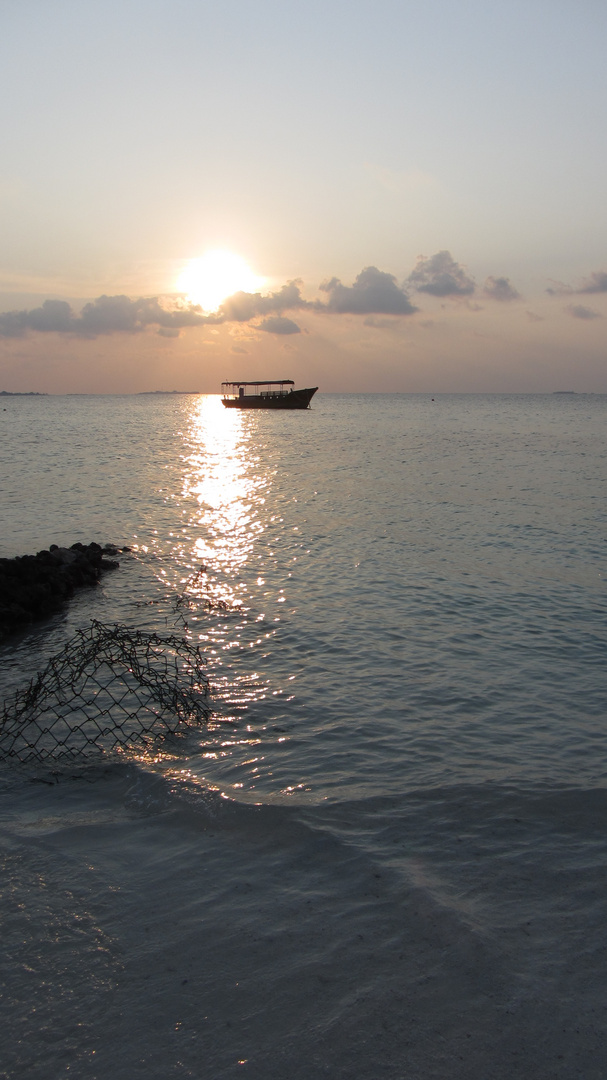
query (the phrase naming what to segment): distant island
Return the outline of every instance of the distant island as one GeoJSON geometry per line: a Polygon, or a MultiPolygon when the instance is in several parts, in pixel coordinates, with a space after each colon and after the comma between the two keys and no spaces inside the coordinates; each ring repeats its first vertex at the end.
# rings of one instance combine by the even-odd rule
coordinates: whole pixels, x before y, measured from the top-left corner
{"type": "Polygon", "coordinates": [[[575,391],[567,390],[560,390],[558,391],[554,391],[553,394],[556,395],[573,395],[577,393],[575,391]]]}
{"type": "Polygon", "coordinates": [[[32,392],[11,392],[4,390],[0,392],[0,396],[48,396],[48,393],[32,392]]]}
{"type": "Polygon", "coordinates": [[[137,396],[154,395],[198,395],[202,392],[191,390],[187,391],[183,390],[155,390],[153,391],[146,391],[138,392],[137,396]]]}

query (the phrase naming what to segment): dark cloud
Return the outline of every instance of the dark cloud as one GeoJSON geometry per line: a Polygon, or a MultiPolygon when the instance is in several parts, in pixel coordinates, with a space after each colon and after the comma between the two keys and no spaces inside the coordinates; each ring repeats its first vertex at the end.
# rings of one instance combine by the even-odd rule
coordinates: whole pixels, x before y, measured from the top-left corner
{"type": "Polygon", "coordinates": [[[521,299],[521,295],[511,284],[509,278],[502,277],[496,278],[490,275],[486,280],[484,287],[484,293],[488,298],[502,302],[507,302],[521,299]]]}
{"type": "Polygon", "coordinates": [[[344,286],[339,279],[334,278],[321,284],[319,288],[329,296],[326,304],[320,303],[316,305],[317,310],[339,313],[408,315],[418,310],[410,301],[406,292],[398,286],[397,279],[392,275],[371,266],[366,268],[359,274],[352,287],[344,286]]]}
{"type": "MultiPolygon", "coordinates": [[[[315,306],[302,298],[299,281],[292,281],[268,296],[240,292],[227,299],[216,314],[204,315],[201,308],[181,299],[156,297],[132,299],[124,295],[110,296],[104,295],[85,305],[79,315],[75,314],[67,302],[48,300],[39,308],[28,311],[17,311],[0,314],[0,336],[19,337],[31,330],[42,332],[67,332],[87,337],[116,333],[135,334],[155,324],[165,336],[176,336],[176,332],[183,327],[221,324],[225,322],[248,322],[260,316],[280,315],[284,310],[310,308],[315,306]]],[[[275,333],[295,333],[300,331],[292,321],[278,319],[261,327],[275,333]]]]}
{"type": "Polygon", "coordinates": [[[68,302],[55,300],[46,300],[41,307],[30,310],[8,312],[0,315],[0,336],[11,337],[21,337],[27,330],[63,332],[68,332],[73,329],[74,316],[68,302]]]}
{"type": "Polygon", "coordinates": [[[277,315],[266,318],[257,328],[270,333],[281,335],[288,335],[301,333],[300,327],[292,320],[286,317],[277,315]]]}
{"type": "Polygon", "coordinates": [[[567,309],[566,309],[570,315],[576,318],[584,320],[592,320],[601,317],[599,313],[582,305],[569,305],[567,309]]]}
{"type": "Polygon", "coordinates": [[[526,314],[530,322],[535,322],[544,321],[543,317],[527,309],[526,314]]]}
{"type": "MultiPolygon", "coordinates": [[[[220,321],[215,315],[204,316],[200,306],[180,301],[176,303],[172,297],[164,300],[157,298],[143,298],[132,302],[136,306],[139,323],[138,329],[147,325],[156,324],[166,328],[182,328],[207,324],[214,324],[220,321]]],[[[95,301],[96,305],[100,301],[95,301]]]]}
{"type": "Polygon", "coordinates": [[[259,293],[253,294],[242,292],[238,292],[224,301],[221,308],[221,321],[248,322],[259,314],[258,309],[258,303],[263,299],[259,293]]]}
{"type": "Polygon", "coordinates": [[[162,337],[176,337],[180,328],[193,326],[216,325],[228,322],[247,323],[261,317],[263,321],[258,328],[267,332],[285,335],[300,333],[300,327],[283,313],[290,310],[313,310],[318,312],[341,313],[407,315],[417,310],[393,275],[380,271],[374,267],[368,267],[360,273],[351,287],[344,286],[336,277],[322,284],[320,290],[328,294],[327,302],[305,300],[301,293],[301,281],[292,280],[271,294],[239,292],[226,299],[216,313],[205,316],[200,306],[191,304],[181,297],[152,297],[132,299],[124,295],[109,296],[103,295],[85,305],[77,315],[66,301],[47,300],[40,308],[0,314],[0,337],[19,337],[30,331],[68,333],[90,338],[114,333],[135,334],[155,325],[162,337]]]}
{"type": "Polygon", "coordinates": [[[71,333],[86,337],[117,333],[138,333],[150,325],[157,325],[163,330],[177,331],[181,327],[221,321],[216,316],[204,316],[198,306],[171,302],[166,307],[159,297],[132,300],[123,295],[109,297],[104,295],[84,306],[78,317],[66,301],[48,300],[39,308],[28,311],[17,311],[0,314],[0,337],[22,337],[27,331],[71,333]]]}
{"type": "Polygon", "coordinates": [[[301,295],[301,286],[302,282],[299,280],[293,280],[282,286],[279,291],[271,294],[267,297],[261,297],[261,304],[260,313],[275,311],[279,312],[286,309],[301,309],[313,307],[313,304],[303,299],[301,295]]]}
{"type": "Polygon", "coordinates": [[[315,306],[302,298],[300,288],[301,282],[292,280],[278,291],[263,297],[260,293],[253,293],[238,292],[224,301],[218,314],[220,321],[228,321],[247,322],[258,316],[282,313],[285,310],[296,310],[315,306]]]}
{"type": "Polygon", "coordinates": [[[607,272],[602,271],[592,272],[589,279],[586,279],[582,287],[577,291],[582,294],[594,294],[607,292],[607,272]]]}
{"type": "Polygon", "coordinates": [[[72,317],[70,305],[66,301],[56,300],[46,300],[40,308],[34,309],[28,313],[28,324],[33,330],[64,332],[69,330],[72,317]]]}
{"type": "Polygon", "coordinates": [[[410,285],[419,292],[424,292],[437,297],[460,296],[470,296],[475,290],[475,284],[472,278],[467,275],[463,267],[454,260],[449,251],[443,250],[431,257],[419,256],[416,267],[408,278],[410,285]]]}
{"type": "Polygon", "coordinates": [[[77,332],[86,336],[93,336],[115,332],[134,333],[142,329],[143,323],[141,317],[141,301],[131,301],[127,296],[121,295],[109,297],[104,295],[94,301],[85,305],[82,310],[80,318],[76,320],[74,328],[77,332]]]}
{"type": "MultiPolygon", "coordinates": [[[[303,332],[297,323],[287,317],[287,312],[307,310],[315,313],[365,315],[367,325],[382,329],[393,328],[394,320],[374,316],[407,316],[419,310],[411,301],[408,289],[445,299],[460,298],[472,310],[481,310],[471,298],[476,288],[474,280],[446,249],[430,257],[420,256],[414,269],[402,286],[393,275],[369,265],[360,272],[352,285],[345,285],[335,276],[318,286],[327,299],[304,300],[301,280],[293,280],[270,294],[239,292],[225,299],[217,313],[205,314],[200,307],[179,296],[129,298],[125,295],[101,296],[85,305],[77,314],[66,300],[47,300],[38,308],[0,313],[0,337],[19,338],[30,332],[55,332],[94,338],[100,335],[141,333],[152,326],[164,338],[178,338],[180,328],[259,321],[256,328],[265,332],[288,336],[303,332]]],[[[607,271],[594,271],[576,288],[554,280],[547,291],[554,296],[607,293],[607,271]]],[[[507,277],[488,276],[483,287],[483,296],[501,303],[523,299],[507,277]]],[[[573,317],[589,320],[600,317],[599,313],[578,304],[566,308],[573,317]]],[[[541,317],[528,313],[528,318],[535,321],[541,317]]]]}
{"type": "Polygon", "coordinates": [[[555,296],[577,294],[596,294],[607,293],[607,272],[603,271],[597,271],[591,273],[589,277],[584,280],[580,286],[576,288],[558,281],[552,281],[546,291],[551,295],[555,296]]]}
{"type": "MultiPolygon", "coordinates": [[[[154,326],[163,337],[175,337],[180,328],[230,323],[247,323],[261,318],[260,330],[285,335],[301,332],[299,326],[285,315],[288,311],[310,310],[318,313],[405,316],[417,311],[404,288],[399,285],[394,275],[370,266],[362,270],[350,287],[335,277],[321,284],[320,289],[327,300],[308,301],[303,298],[300,281],[294,279],[270,294],[239,292],[226,299],[216,313],[205,315],[200,306],[189,303],[182,297],[143,297],[132,299],[125,295],[101,296],[84,305],[80,313],[75,313],[67,301],[48,300],[39,308],[0,314],[0,337],[21,337],[29,331],[67,333],[89,338],[112,334],[136,334],[154,326]]],[[[411,278],[419,289],[440,296],[455,295],[466,296],[475,288],[473,283],[447,252],[440,252],[431,259],[421,260],[411,278]]]]}
{"type": "Polygon", "coordinates": [[[18,337],[23,336],[27,329],[27,317],[29,313],[26,311],[19,312],[15,311],[0,314],[0,335],[4,337],[18,337]]]}

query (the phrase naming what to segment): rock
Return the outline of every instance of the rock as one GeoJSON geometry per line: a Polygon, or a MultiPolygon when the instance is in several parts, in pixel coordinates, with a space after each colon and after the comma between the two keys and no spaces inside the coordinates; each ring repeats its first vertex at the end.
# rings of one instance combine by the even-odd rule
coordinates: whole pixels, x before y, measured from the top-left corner
{"type": "Polygon", "coordinates": [[[64,602],[72,596],[76,589],[97,584],[102,573],[119,567],[119,562],[106,557],[118,554],[118,548],[108,543],[103,548],[94,542],[88,545],[76,543],[67,549],[54,544],[33,556],[27,555],[11,559],[0,559],[0,641],[35,621],[46,618],[60,609],[64,602]]]}

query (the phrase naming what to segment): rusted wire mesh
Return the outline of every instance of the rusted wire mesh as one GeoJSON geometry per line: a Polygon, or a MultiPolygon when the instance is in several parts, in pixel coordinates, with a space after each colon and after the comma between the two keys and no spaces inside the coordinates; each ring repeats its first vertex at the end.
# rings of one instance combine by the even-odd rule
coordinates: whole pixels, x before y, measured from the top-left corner
{"type": "Polygon", "coordinates": [[[88,629],[80,630],[58,655],[51,659],[44,670],[2,707],[0,714],[0,760],[13,759],[21,762],[77,759],[95,752],[107,753],[151,749],[168,736],[177,734],[186,727],[200,725],[209,718],[208,682],[203,672],[203,660],[198,647],[174,635],[158,635],[120,625],[107,625],[94,621],[88,629]]]}

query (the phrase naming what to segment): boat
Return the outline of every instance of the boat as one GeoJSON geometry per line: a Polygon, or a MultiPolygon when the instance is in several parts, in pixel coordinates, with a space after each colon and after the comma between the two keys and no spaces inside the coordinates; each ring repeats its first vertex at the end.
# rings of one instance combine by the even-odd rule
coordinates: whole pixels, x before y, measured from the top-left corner
{"type": "Polygon", "coordinates": [[[234,381],[223,381],[222,386],[222,397],[223,405],[227,408],[254,409],[307,409],[313,396],[319,387],[296,390],[292,379],[280,379],[282,380],[234,381]]]}

